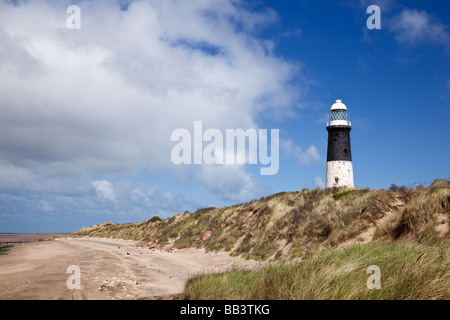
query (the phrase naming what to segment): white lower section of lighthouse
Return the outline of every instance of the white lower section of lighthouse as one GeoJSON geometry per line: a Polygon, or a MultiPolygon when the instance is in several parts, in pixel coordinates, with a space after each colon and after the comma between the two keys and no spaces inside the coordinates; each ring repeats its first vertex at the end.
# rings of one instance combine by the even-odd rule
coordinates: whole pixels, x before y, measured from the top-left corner
{"type": "Polygon", "coordinates": [[[333,187],[338,187],[345,186],[353,188],[354,187],[353,168],[351,161],[328,161],[326,171],[326,188],[333,187]]]}

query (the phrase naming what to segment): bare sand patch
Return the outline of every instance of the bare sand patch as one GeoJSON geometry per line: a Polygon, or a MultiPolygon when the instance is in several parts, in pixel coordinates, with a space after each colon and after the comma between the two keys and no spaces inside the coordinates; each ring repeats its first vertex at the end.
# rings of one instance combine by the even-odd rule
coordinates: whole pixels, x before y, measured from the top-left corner
{"type": "Polygon", "coordinates": [[[384,215],[381,219],[377,220],[375,224],[371,225],[368,229],[356,236],[338,245],[339,248],[346,248],[357,243],[362,244],[372,241],[377,227],[378,226],[382,225],[391,219],[395,214],[400,214],[400,210],[406,203],[401,199],[396,199],[391,205],[391,209],[384,213],[384,215]]]}
{"type": "Polygon", "coordinates": [[[64,239],[20,245],[5,256],[0,256],[0,300],[25,300],[29,299],[38,300],[72,299],[72,291],[67,288],[66,282],[71,274],[67,274],[67,268],[72,265],[80,266],[81,275],[81,288],[88,299],[99,300],[124,299],[133,299],[145,297],[169,295],[180,293],[184,288],[185,283],[190,277],[200,273],[217,272],[224,271],[233,267],[251,269],[260,266],[258,262],[230,256],[227,252],[212,253],[201,249],[190,248],[177,250],[172,253],[138,247],[136,241],[92,238],[82,238],[78,239],[64,239]]]}

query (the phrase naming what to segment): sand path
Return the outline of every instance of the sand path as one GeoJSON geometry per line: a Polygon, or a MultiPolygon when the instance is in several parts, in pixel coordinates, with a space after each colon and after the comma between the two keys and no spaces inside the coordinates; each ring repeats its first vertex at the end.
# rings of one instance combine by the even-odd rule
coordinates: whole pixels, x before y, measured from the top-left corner
{"type": "Polygon", "coordinates": [[[123,299],[131,299],[180,293],[183,289],[186,281],[191,276],[205,272],[214,272],[223,271],[231,267],[254,268],[258,266],[258,262],[229,256],[227,252],[208,253],[204,250],[191,248],[177,250],[173,253],[163,252],[136,247],[136,241],[92,238],[82,238],[78,239],[65,239],[19,245],[6,256],[0,256],[0,299],[6,300],[15,299],[72,299],[72,292],[67,286],[67,279],[72,275],[66,271],[68,267],[74,265],[80,268],[81,289],[88,299],[98,300],[123,299]]]}

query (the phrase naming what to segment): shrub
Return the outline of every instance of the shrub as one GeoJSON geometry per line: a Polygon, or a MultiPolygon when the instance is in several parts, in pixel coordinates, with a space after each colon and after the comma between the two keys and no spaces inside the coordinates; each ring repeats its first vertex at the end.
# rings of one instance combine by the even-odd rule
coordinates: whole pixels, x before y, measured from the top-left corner
{"type": "Polygon", "coordinates": [[[394,191],[395,192],[399,190],[399,187],[395,184],[391,184],[391,186],[389,188],[390,191],[394,191]]]}
{"type": "Polygon", "coordinates": [[[151,222],[154,222],[161,221],[161,218],[157,216],[152,217],[149,221],[151,222]]]}

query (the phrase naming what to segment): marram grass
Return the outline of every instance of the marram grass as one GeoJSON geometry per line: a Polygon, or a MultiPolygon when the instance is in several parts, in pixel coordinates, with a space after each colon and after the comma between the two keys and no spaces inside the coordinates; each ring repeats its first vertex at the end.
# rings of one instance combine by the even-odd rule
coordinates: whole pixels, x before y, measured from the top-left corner
{"type": "Polygon", "coordinates": [[[178,298],[183,299],[197,299],[202,300],[229,299],[258,300],[263,299],[276,300],[307,299],[320,300],[337,299],[341,300],[376,299],[399,300],[450,299],[450,276],[449,237],[436,243],[428,244],[419,244],[411,242],[394,242],[387,244],[373,242],[366,244],[352,246],[346,249],[336,249],[315,254],[296,264],[280,262],[263,267],[256,271],[233,270],[219,274],[201,275],[190,279],[187,283],[184,291],[178,298]],[[380,289],[369,289],[367,285],[368,278],[372,275],[366,271],[370,265],[378,266],[380,270],[380,289]]]}

